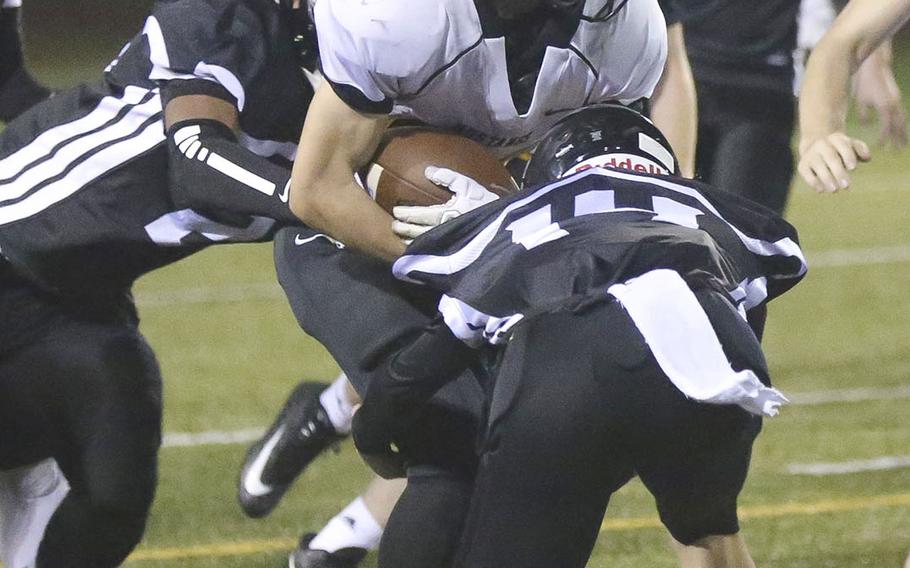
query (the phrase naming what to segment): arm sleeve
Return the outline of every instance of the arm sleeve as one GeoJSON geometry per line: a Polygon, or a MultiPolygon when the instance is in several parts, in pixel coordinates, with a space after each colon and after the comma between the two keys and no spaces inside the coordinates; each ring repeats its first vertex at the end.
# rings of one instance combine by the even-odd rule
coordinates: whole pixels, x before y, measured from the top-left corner
{"type": "Polygon", "coordinates": [[[480,351],[471,348],[455,336],[440,317],[424,329],[423,333],[394,357],[389,364],[389,373],[380,380],[374,381],[368,388],[368,398],[373,398],[372,402],[384,405],[387,412],[394,416],[408,416],[425,403],[443,386],[461,375],[468,367],[477,362],[480,351]]]}
{"type": "Polygon", "coordinates": [[[162,84],[174,80],[204,80],[220,86],[230,95],[239,110],[243,112],[248,88],[256,82],[267,61],[269,43],[267,14],[254,11],[247,3],[238,1],[192,0],[178,0],[157,3],[143,30],[149,44],[150,78],[162,84]]]}
{"type": "Polygon", "coordinates": [[[208,211],[221,211],[272,218],[284,224],[301,224],[298,218],[291,212],[288,204],[290,171],[274,164],[240,146],[233,132],[223,123],[209,119],[180,121],[167,131],[169,151],[170,181],[172,198],[177,206],[208,211]]]}

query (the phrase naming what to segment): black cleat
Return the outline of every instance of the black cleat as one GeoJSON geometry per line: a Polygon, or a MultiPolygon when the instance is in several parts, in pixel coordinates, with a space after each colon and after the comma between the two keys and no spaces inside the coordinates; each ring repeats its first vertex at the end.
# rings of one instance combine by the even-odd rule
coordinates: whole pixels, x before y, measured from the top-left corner
{"type": "Polygon", "coordinates": [[[0,121],[8,122],[38,103],[50,97],[52,93],[48,88],[36,82],[24,67],[19,67],[8,76],[0,85],[0,121]]]}
{"type": "Polygon", "coordinates": [[[298,475],[321,453],[347,436],[336,431],[318,397],[328,387],[323,383],[301,382],[292,392],[275,421],[262,438],[250,447],[242,467],[238,487],[238,501],[246,515],[256,518],[268,515],[278,503],[298,475]]]}
{"type": "Polygon", "coordinates": [[[369,552],[365,549],[356,547],[344,548],[331,553],[321,550],[310,549],[308,545],[316,535],[311,532],[302,536],[298,548],[289,557],[289,568],[356,568],[369,552]]]}

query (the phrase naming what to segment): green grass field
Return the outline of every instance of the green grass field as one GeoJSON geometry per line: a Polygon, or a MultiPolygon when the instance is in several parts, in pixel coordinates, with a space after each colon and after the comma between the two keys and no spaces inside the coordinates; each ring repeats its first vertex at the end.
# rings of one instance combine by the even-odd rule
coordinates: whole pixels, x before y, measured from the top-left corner
{"type": "MultiPolygon", "coordinates": [[[[910,422],[905,420],[910,394],[910,238],[906,232],[910,215],[910,154],[877,152],[873,163],[861,168],[852,191],[834,196],[817,196],[798,184],[794,187],[789,215],[800,230],[811,273],[797,289],[772,305],[765,347],[777,385],[790,395],[857,389],[856,401],[793,405],[767,424],[756,445],[751,475],[741,499],[744,532],[759,566],[796,568],[899,567],[910,546],[910,467],[825,476],[788,474],[788,464],[910,457],[910,422]]],[[[143,330],[157,351],[165,378],[165,431],[174,432],[232,431],[265,427],[291,387],[300,379],[330,380],[337,369],[322,348],[299,332],[274,280],[270,245],[216,248],[144,278],[137,287],[143,330]]],[[[246,444],[167,447],[161,451],[160,487],[145,540],[127,564],[132,567],[280,567],[301,530],[316,530],[355,495],[370,476],[350,446],[316,461],[268,520],[246,520],[235,503],[235,481],[246,444]]],[[[676,565],[648,495],[636,481],[615,496],[590,566],[633,567],[668,567],[676,565]]],[[[80,56],[71,62],[33,57],[36,70],[58,86],[80,77],[97,77],[88,61],[108,59],[106,50],[101,58],[80,56]]],[[[371,556],[365,566],[376,566],[371,556]]]]}

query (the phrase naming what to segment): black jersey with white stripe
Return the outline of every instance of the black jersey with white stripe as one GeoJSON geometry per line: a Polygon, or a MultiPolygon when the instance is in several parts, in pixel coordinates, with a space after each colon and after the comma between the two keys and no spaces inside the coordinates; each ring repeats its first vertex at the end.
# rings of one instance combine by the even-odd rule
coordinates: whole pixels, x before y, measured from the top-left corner
{"type": "Polygon", "coordinates": [[[706,286],[724,290],[746,311],[783,293],[801,279],[807,269],[795,229],[772,211],[734,195],[679,178],[639,175],[615,170],[591,169],[542,187],[525,190],[491,203],[437,227],[415,240],[394,266],[396,277],[425,284],[443,293],[439,308],[455,335],[470,343],[486,340],[498,342],[515,322],[533,312],[553,308],[574,298],[587,296],[655,269],[666,268],[680,273],[693,287],[706,286]]]}
{"type": "Polygon", "coordinates": [[[238,143],[262,157],[290,166],[313,87],[296,62],[288,31],[273,0],[159,0],[140,33],[130,41],[104,72],[104,82],[63,92],[9,124],[0,135],[0,251],[19,271],[44,288],[71,295],[129,286],[138,276],[213,244],[270,239],[275,222],[267,218],[178,208],[169,191],[168,149],[163,120],[163,100],[178,84],[210,86],[203,93],[219,93],[239,110],[238,143]]]}
{"type": "Polygon", "coordinates": [[[132,85],[153,88],[171,80],[203,79],[219,85],[229,92],[240,112],[241,130],[247,137],[265,142],[297,143],[312,89],[299,66],[291,43],[292,37],[274,0],[158,0],[142,30],[106,69],[105,80],[113,91],[132,85]]]}

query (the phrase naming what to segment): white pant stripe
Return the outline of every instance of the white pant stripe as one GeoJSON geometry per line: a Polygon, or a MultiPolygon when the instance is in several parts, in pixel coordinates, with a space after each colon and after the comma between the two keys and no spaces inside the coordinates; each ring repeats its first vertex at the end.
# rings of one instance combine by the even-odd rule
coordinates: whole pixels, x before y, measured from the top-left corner
{"type": "Polygon", "coordinates": [[[95,109],[80,119],[51,128],[41,134],[33,141],[0,161],[0,199],[11,199],[16,197],[5,194],[9,186],[2,183],[19,175],[35,162],[49,155],[53,148],[64,141],[76,138],[100,127],[115,117],[125,106],[138,104],[150,91],[136,87],[127,87],[122,99],[111,96],[103,98],[95,109]]]}
{"type": "MultiPolygon", "coordinates": [[[[73,168],[61,178],[46,185],[19,202],[0,207],[0,225],[10,223],[33,215],[68,197],[81,189],[88,183],[133,158],[164,142],[165,136],[160,121],[152,121],[139,133],[94,153],[87,159],[73,168]]],[[[142,122],[138,120],[130,125],[133,130],[142,122]]],[[[81,157],[87,152],[83,151],[75,158],[81,157]]],[[[57,174],[65,168],[55,168],[57,174]]],[[[47,178],[40,178],[38,183],[47,178]]],[[[91,151],[94,147],[85,150],[91,151]]]]}
{"type": "MultiPolygon", "coordinates": [[[[0,186],[0,198],[4,201],[20,198],[36,187],[62,174],[76,162],[110,141],[131,135],[146,121],[161,110],[160,99],[156,94],[152,99],[141,105],[134,107],[120,120],[110,126],[88,135],[80,137],[68,143],[55,153],[52,158],[25,170],[21,175],[10,183],[0,186]]],[[[98,152],[115,161],[105,164],[107,166],[99,170],[99,175],[142,152],[128,152],[121,142],[114,145],[122,149],[114,153],[105,150],[98,152]]],[[[77,176],[73,178],[85,184],[93,178],[77,176]]],[[[156,127],[160,132],[159,141],[165,140],[163,130],[159,122],[156,127]]],[[[101,165],[96,157],[89,158],[97,167],[101,165]]],[[[60,187],[59,182],[54,182],[50,185],[60,187]]],[[[0,201],[0,208],[12,207],[4,206],[0,201]]],[[[45,192],[43,187],[38,193],[45,192]]]]}

